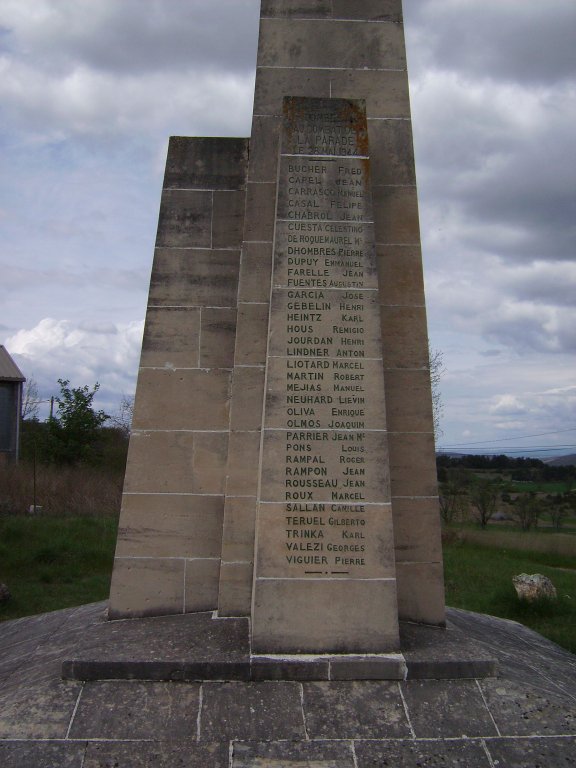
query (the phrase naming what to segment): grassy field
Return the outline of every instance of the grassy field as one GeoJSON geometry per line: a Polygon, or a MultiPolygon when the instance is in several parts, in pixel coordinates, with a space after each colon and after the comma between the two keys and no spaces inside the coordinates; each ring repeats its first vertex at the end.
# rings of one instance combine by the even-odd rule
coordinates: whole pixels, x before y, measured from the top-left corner
{"type": "MultiPolygon", "coordinates": [[[[118,519],[112,516],[94,517],[51,517],[1,516],[0,521],[0,582],[7,583],[13,598],[0,609],[0,621],[106,599],[108,595],[118,519]]],[[[521,552],[508,548],[488,547],[454,541],[444,546],[447,605],[516,620],[532,628],[576,654],[576,572],[573,558],[536,552],[521,552]],[[529,606],[518,601],[511,581],[512,576],[523,572],[545,574],[552,580],[558,591],[558,601],[529,606]]]]}
{"type": "Polygon", "coordinates": [[[569,483],[559,481],[555,482],[535,481],[524,481],[522,482],[511,480],[505,482],[507,492],[514,493],[525,493],[530,492],[550,494],[561,494],[569,490],[569,483]]]}
{"type": "Polygon", "coordinates": [[[569,566],[575,567],[574,561],[557,555],[485,547],[465,544],[445,544],[444,551],[446,590],[446,603],[451,606],[514,620],[526,625],[570,651],[576,654],[576,570],[570,570],[569,566]],[[551,579],[558,592],[558,600],[531,604],[517,600],[511,577],[521,573],[541,573],[551,579]]]}
{"type": "Polygon", "coordinates": [[[34,518],[19,516],[2,516],[0,520],[0,581],[8,585],[12,596],[8,603],[0,606],[0,620],[6,620],[106,599],[108,595],[118,519],[111,517],[58,518],[54,517],[34,518]]]}

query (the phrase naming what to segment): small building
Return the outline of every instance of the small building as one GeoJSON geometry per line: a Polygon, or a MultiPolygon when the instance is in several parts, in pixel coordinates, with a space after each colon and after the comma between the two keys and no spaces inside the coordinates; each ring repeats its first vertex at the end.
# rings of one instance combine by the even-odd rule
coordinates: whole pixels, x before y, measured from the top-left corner
{"type": "Polygon", "coordinates": [[[22,403],[23,385],[26,380],[4,346],[0,345],[0,464],[18,461],[20,437],[20,427],[22,403]]]}

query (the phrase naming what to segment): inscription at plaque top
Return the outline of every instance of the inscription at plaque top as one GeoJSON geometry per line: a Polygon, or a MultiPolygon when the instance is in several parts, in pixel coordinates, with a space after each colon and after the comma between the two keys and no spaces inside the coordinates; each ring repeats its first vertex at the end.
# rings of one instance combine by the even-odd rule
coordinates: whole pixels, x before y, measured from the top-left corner
{"type": "Polygon", "coordinates": [[[364,103],[357,101],[289,97],[284,100],[282,142],[280,154],[266,376],[266,387],[257,517],[255,577],[252,614],[254,651],[274,652],[373,652],[397,648],[398,634],[392,517],[390,498],[381,343],[368,144],[364,103]]]}

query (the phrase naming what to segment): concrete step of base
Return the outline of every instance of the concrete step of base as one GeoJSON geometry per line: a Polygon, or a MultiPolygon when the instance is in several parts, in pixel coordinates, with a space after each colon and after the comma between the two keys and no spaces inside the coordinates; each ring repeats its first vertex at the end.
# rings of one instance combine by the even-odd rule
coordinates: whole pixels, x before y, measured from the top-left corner
{"type": "Polygon", "coordinates": [[[401,652],[392,654],[253,655],[249,651],[249,621],[245,618],[220,618],[215,614],[186,614],[186,615],[101,622],[92,633],[87,647],[78,648],[74,658],[65,659],[62,664],[62,678],[87,681],[104,680],[194,681],[214,680],[239,681],[290,680],[294,681],[444,679],[479,678],[496,676],[498,671],[496,659],[462,631],[410,624],[401,624],[401,652]]]}

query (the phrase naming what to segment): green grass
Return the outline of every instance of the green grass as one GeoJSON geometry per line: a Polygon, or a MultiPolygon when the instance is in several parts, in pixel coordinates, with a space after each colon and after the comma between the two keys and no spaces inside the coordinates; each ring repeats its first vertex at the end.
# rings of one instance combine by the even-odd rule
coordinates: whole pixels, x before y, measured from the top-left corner
{"type": "Polygon", "coordinates": [[[576,570],[568,571],[560,568],[574,566],[574,562],[555,555],[485,547],[465,544],[445,544],[444,556],[446,587],[446,601],[448,605],[517,621],[533,629],[571,652],[576,653],[576,570]],[[534,604],[518,601],[512,582],[512,576],[522,573],[537,573],[548,576],[556,587],[559,598],[555,601],[542,601],[534,604]]]}
{"type": "Polygon", "coordinates": [[[534,492],[550,494],[561,494],[567,491],[568,487],[567,483],[558,481],[557,482],[531,481],[520,482],[512,480],[505,481],[506,491],[513,493],[521,493],[534,492]]]}
{"type": "Polygon", "coordinates": [[[108,595],[118,520],[113,517],[53,518],[10,517],[0,517],[0,582],[6,583],[11,593],[11,599],[0,607],[0,620],[7,620],[106,599],[108,595]]]}

